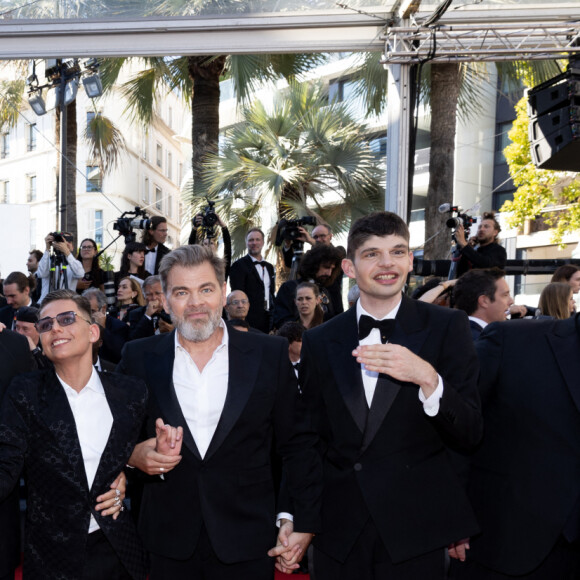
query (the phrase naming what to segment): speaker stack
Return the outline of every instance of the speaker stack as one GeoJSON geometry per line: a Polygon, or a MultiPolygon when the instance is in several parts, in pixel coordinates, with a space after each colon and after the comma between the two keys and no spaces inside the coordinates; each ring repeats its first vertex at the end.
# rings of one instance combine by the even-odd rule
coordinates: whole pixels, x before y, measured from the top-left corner
{"type": "Polygon", "coordinates": [[[570,66],[566,72],[528,91],[529,133],[532,160],[538,168],[565,171],[580,171],[580,67],[570,66]]]}

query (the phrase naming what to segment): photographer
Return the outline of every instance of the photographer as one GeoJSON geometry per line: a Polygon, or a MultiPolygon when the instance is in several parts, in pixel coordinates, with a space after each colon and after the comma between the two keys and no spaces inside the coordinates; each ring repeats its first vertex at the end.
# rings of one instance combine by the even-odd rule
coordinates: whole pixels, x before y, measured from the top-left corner
{"type": "Polygon", "coordinates": [[[74,248],[73,241],[73,236],[67,232],[55,232],[47,235],[45,238],[46,249],[38,265],[37,276],[42,282],[42,290],[39,302],[41,302],[48,293],[53,290],[62,289],[76,290],[78,280],[84,277],[85,272],[82,262],[76,259],[73,253],[74,248]]]}
{"type": "Polygon", "coordinates": [[[162,258],[171,251],[164,244],[168,235],[168,228],[166,218],[161,216],[153,216],[151,219],[151,228],[143,231],[142,242],[145,246],[147,251],[145,257],[145,261],[144,266],[146,271],[154,275],[158,273],[159,265],[162,258]]]}
{"type": "Polygon", "coordinates": [[[218,214],[213,211],[213,206],[209,206],[206,210],[205,214],[200,213],[195,216],[192,221],[192,228],[188,242],[189,245],[196,244],[210,246],[216,251],[218,247],[218,238],[215,234],[214,224],[217,223],[221,229],[224,248],[223,257],[225,264],[225,281],[228,282],[231,263],[232,252],[231,237],[227,226],[219,216],[218,214]]]}
{"type": "Polygon", "coordinates": [[[465,237],[465,230],[463,225],[458,225],[455,230],[455,239],[460,255],[457,271],[457,278],[472,268],[484,268],[497,267],[501,269],[505,268],[507,257],[506,251],[498,242],[497,238],[501,230],[500,226],[493,212],[485,212],[478,227],[477,235],[471,238],[467,241],[465,237]]]}

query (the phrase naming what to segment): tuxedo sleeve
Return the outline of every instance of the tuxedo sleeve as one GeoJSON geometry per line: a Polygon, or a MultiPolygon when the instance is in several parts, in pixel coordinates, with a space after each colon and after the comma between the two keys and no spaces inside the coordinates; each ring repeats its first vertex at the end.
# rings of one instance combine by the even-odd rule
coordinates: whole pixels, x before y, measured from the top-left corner
{"type": "Polygon", "coordinates": [[[274,301],[273,323],[275,328],[279,329],[285,322],[296,320],[298,317],[294,304],[294,295],[296,287],[296,284],[292,284],[284,283],[279,289],[274,301]]]}
{"type": "Polygon", "coordinates": [[[246,287],[245,280],[246,277],[243,265],[241,264],[240,259],[231,265],[230,272],[230,285],[231,291],[238,290],[246,291],[246,287]]]}
{"type": "Polygon", "coordinates": [[[483,422],[477,384],[479,372],[479,362],[474,347],[465,313],[460,311],[453,311],[449,317],[444,333],[440,338],[442,344],[438,360],[431,363],[443,380],[443,392],[438,413],[430,419],[448,445],[454,450],[465,451],[474,448],[479,442],[483,433],[483,422]]]}

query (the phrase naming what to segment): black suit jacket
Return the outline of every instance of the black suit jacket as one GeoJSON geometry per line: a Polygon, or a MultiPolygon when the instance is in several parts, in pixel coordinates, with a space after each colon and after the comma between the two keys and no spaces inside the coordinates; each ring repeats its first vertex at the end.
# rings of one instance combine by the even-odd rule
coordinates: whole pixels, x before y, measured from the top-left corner
{"type": "Polygon", "coordinates": [[[147,421],[147,436],[154,436],[154,421],[160,416],[167,423],[184,428],[183,458],[177,467],[161,479],[154,475],[145,483],[139,526],[145,545],[151,552],[175,559],[185,559],[193,555],[203,523],[217,555],[225,564],[262,558],[275,542],[275,496],[271,460],[272,436],[276,437],[277,449],[284,459],[288,474],[288,489],[295,506],[295,524],[297,531],[317,531],[319,526],[319,500],[322,480],[320,458],[315,448],[316,439],[299,400],[295,376],[289,362],[287,340],[256,333],[229,332],[229,380],[226,400],[218,425],[206,454],[202,459],[179,405],[172,381],[175,347],[175,332],[130,342],[125,345],[119,371],[145,378],[151,391],[147,421]]]}
{"type": "Polygon", "coordinates": [[[474,341],[478,340],[478,339],[481,334],[483,330],[482,326],[476,322],[472,320],[469,320],[469,324],[472,337],[474,341]]]}
{"type": "Polygon", "coordinates": [[[25,467],[28,493],[23,575],[30,578],[57,579],[82,577],[90,515],[94,515],[100,527],[132,578],[145,579],[145,555],[129,513],[121,512],[117,521],[93,511],[99,495],[109,490],[110,485],[125,467],[138,437],[145,412],[147,394],[145,385],[139,380],[110,373],[99,373],[113,418],[113,426],[92,485],[89,490],[75,423],[68,399],[53,369],[18,376],[11,384],[5,397],[0,414],[0,498],[6,497],[17,484],[21,469],[25,467]]]}
{"type": "MultiPolygon", "coordinates": [[[[264,309],[264,285],[250,256],[246,255],[232,264],[230,272],[230,286],[232,291],[237,290],[241,290],[246,293],[250,302],[249,312],[246,319],[252,327],[256,328],[267,334],[271,328],[271,313],[264,309]]],[[[266,269],[270,278],[270,311],[274,306],[275,278],[274,266],[266,261],[266,269]]]]}
{"type": "Polygon", "coordinates": [[[578,313],[574,318],[563,320],[525,320],[494,323],[486,327],[476,344],[481,364],[480,388],[484,418],[486,425],[483,441],[472,461],[470,494],[482,531],[481,535],[472,539],[468,557],[504,574],[521,575],[531,572],[548,554],[567,525],[576,524],[576,534],[580,531],[580,319],[578,313]]]}
{"type": "Polygon", "coordinates": [[[344,561],[369,518],[373,521],[393,561],[398,562],[427,553],[475,533],[478,529],[465,492],[451,463],[449,451],[474,447],[482,435],[482,422],[476,385],[478,365],[465,314],[403,297],[390,342],[404,346],[433,365],[443,380],[444,390],[436,417],[427,416],[419,399],[417,385],[396,381],[386,376],[380,376],[368,416],[360,367],[351,353],[358,344],[356,307],[305,333],[301,354],[300,378],[303,394],[314,414],[323,444],[325,478],[322,511],[322,531],[314,539],[315,546],[338,561],[344,561]]]}
{"type": "Polygon", "coordinates": [[[459,277],[471,268],[484,268],[497,267],[501,269],[505,267],[507,256],[505,248],[498,243],[492,243],[484,246],[480,246],[476,249],[470,245],[464,246],[461,250],[461,255],[457,271],[457,277],[459,277]]]}
{"type": "MultiPolygon", "coordinates": [[[[16,486],[10,496],[0,502],[0,577],[8,575],[13,572],[20,562],[20,526],[18,485],[16,486]]],[[[2,401],[9,384],[15,376],[30,371],[32,362],[29,346],[25,337],[9,330],[4,330],[0,335],[0,387],[0,410],[2,406],[2,401]]]]}
{"type": "MultiPolygon", "coordinates": [[[[7,305],[0,308],[0,322],[4,323],[8,329],[12,329],[12,326],[17,309],[14,309],[11,305],[7,305]]],[[[37,304],[33,302],[31,305],[33,307],[38,308],[37,304]]]]}
{"type": "Polygon", "coordinates": [[[161,261],[164,256],[172,251],[163,244],[158,244],[156,248],[156,253],[155,268],[153,274],[156,275],[159,273],[159,266],[161,261]]]}
{"type": "Polygon", "coordinates": [[[129,336],[129,326],[123,321],[117,319],[111,316],[107,315],[105,321],[106,325],[103,334],[103,343],[98,354],[101,358],[116,364],[119,362],[122,349],[129,336]]]}

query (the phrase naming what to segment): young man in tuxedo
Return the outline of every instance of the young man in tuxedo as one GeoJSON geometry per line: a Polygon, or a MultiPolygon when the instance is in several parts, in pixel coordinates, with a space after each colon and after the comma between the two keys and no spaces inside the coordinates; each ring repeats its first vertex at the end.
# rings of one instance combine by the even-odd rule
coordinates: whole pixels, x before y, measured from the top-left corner
{"type": "MultiPolygon", "coordinates": [[[[302,391],[321,437],[325,475],[321,517],[322,530],[314,539],[313,565],[317,580],[440,579],[444,577],[445,548],[476,531],[478,527],[458,476],[450,461],[449,450],[472,449],[482,436],[482,421],[476,387],[478,364],[465,314],[409,299],[401,294],[412,265],[408,227],[397,215],[379,211],[355,221],[349,234],[347,256],[342,265],[346,275],[356,280],[361,296],[355,307],[304,334],[301,355],[300,379],[302,391]]],[[[294,566],[292,551],[278,557],[278,566],[285,570],[294,566]]]]}
{"type": "Polygon", "coordinates": [[[293,507],[294,523],[285,520],[280,530],[280,537],[303,551],[318,528],[319,501],[322,481],[320,457],[315,448],[317,439],[301,406],[295,377],[289,362],[287,342],[281,338],[255,333],[229,332],[221,316],[226,297],[225,264],[208,246],[188,245],[175,249],[161,262],[160,271],[166,307],[177,330],[126,344],[119,367],[121,372],[143,378],[149,386],[150,394],[146,431],[153,438],[155,418],[160,417],[167,423],[184,427],[181,455],[173,458],[159,455],[148,440],[138,444],[128,464],[154,477],[145,482],[139,524],[140,533],[151,556],[151,580],[205,578],[213,580],[273,580],[274,561],[266,554],[276,540],[275,489],[272,470],[273,435],[286,468],[286,488],[293,507]]]}

